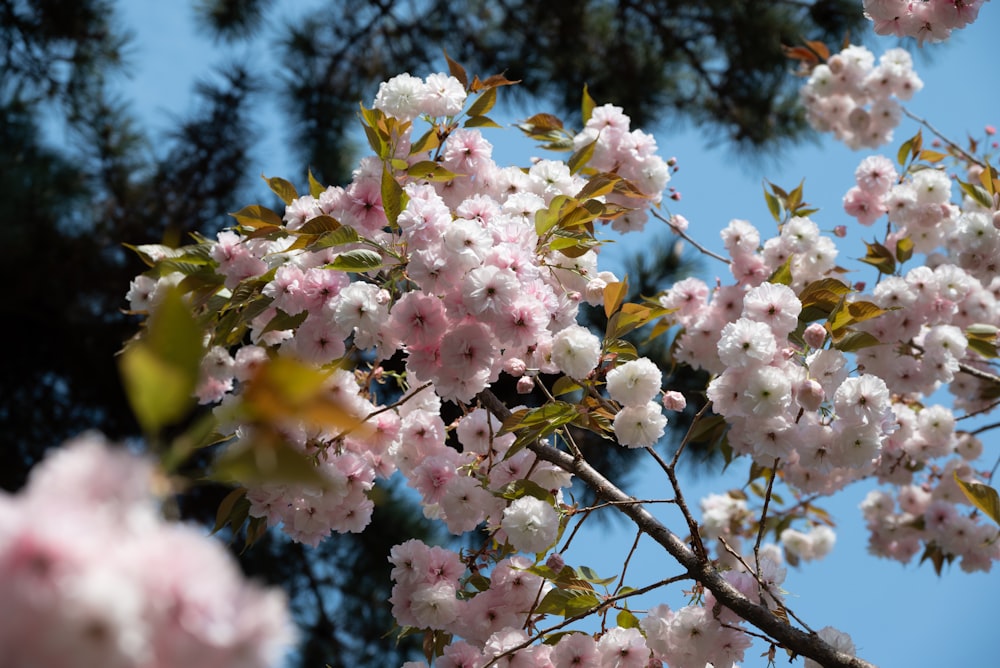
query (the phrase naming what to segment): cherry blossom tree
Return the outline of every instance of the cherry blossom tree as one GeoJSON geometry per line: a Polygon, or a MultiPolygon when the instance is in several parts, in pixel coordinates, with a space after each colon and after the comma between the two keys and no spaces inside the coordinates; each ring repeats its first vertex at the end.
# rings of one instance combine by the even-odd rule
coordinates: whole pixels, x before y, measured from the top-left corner
{"type": "MultiPolygon", "coordinates": [[[[524,134],[569,157],[510,167],[496,165],[486,133],[498,94],[514,82],[499,74],[481,79],[448,58],[448,73],[392,77],[358,113],[370,148],[346,187],[326,187],[310,175],[306,195],[278,176],[266,180],[285,205],[281,212],[254,204],[235,212],[232,228],[184,246],[135,245],[148,267],[128,288],[129,310],[150,316],[119,360],[134,410],[170,477],[196,452],[213,454],[212,477],[234,487],[219,509],[219,525],[243,526],[251,542],[270,526],[311,547],[338,533],[364,532],[372,519],[380,479],[405,481],[428,516],[467,541],[460,550],[409,539],[381,556],[393,565],[390,605],[401,636],[420,634],[427,662],[435,666],[733,666],[757,638],[810,666],[868,666],[845,630],[798,618],[781,588],[788,566],[828,554],[836,538],[821,502],[859,479],[880,482],[861,507],[873,553],[905,563],[915,558],[986,572],[1000,556],[1000,505],[978,430],[964,429],[961,420],[995,411],[1000,249],[1000,179],[988,153],[939,137],[939,147],[924,148],[923,128],[892,155],[861,158],[843,209],[865,227],[884,220],[885,232],[860,261],[877,275],[873,287],[843,282],[836,233],[824,236],[800,187],[764,191],[777,231],[769,238],[747,220],[732,220],[721,233],[725,256],[706,251],[727,275],[712,286],[692,277],[636,302],[625,302],[628,278],[600,269],[603,228],[630,234],[659,223],[686,237],[686,219],[669,211],[677,160],[661,158],[655,138],[633,127],[623,109],[583,96],[580,130],[547,113],[522,121],[524,134]],[[630,582],[627,557],[620,573],[607,578],[590,568],[577,531],[598,513],[620,513],[657,544],[675,574],[651,582],[630,582]],[[674,360],[705,371],[704,404],[676,451],[666,457],[656,448],[670,419],[688,400],[629,339],[669,337],[674,360]],[[637,498],[595,469],[576,443],[584,431],[634,453],[665,479],[663,498],[637,498]],[[690,444],[702,442],[719,451],[728,466],[746,466],[750,491],[716,493],[692,504],[677,469],[690,444]],[[535,405],[506,405],[491,389],[503,377],[546,398],[535,405]],[[672,587],[688,587],[689,604],[635,607],[634,602],[672,587]],[[608,327],[597,334],[577,321],[582,303],[604,309],[608,327]],[[212,407],[211,416],[168,438],[196,401],[212,407]],[[597,500],[586,507],[575,500],[574,486],[587,487],[597,500]]],[[[22,497],[0,499],[0,583],[10,591],[2,640],[31,662],[88,656],[110,665],[172,665],[179,661],[266,665],[289,634],[278,596],[244,583],[206,546],[202,570],[180,559],[165,583],[135,573],[144,555],[172,553],[188,534],[162,524],[147,493],[157,480],[131,458],[93,442],[47,462],[22,497]],[[66,541],[57,529],[23,520],[34,510],[88,528],[86,541],[66,541]],[[104,601],[94,593],[111,582],[121,594],[104,601]]],[[[811,124],[858,148],[890,142],[905,100],[922,86],[906,53],[893,48],[878,59],[864,47],[848,46],[836,54],[813,41],[789,51],[807,77],[801,96],[811,124]]]]}

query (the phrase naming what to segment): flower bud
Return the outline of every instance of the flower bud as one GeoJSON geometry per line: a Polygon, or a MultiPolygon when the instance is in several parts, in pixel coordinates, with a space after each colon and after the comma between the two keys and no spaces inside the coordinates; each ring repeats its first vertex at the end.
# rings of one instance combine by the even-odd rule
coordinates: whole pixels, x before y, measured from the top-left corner
{"type": "Polygon", "coordinates": [[[822,348],[826,338],[827,333],[825,327],[819,323],[813,323],[807,326],[803,334],[805,342],[812,348],[817,349],[822,348]]]}

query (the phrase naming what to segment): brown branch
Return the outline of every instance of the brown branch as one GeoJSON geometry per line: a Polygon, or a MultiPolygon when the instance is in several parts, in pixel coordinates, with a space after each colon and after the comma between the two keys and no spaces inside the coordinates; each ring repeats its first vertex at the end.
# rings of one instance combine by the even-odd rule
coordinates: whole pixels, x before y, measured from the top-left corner
{"type": "MultiPolygon", "coordinates": [[[[717,600],[742,618],[797,654],[810,658],[827,668],[876,668],[873,664],[838,650],[817,635],[808,633],[790,625],[764,606],[754,603],[728,582],[708,560],[699,558],[692,549],[643,507],[635,504],[634,500],[596,470],[586,460],[537,442],[526,445],[538,458],[551,463],[576,476],[600,497],[611,502],[617,502],[616,508],[628,517],[645,533],[658,543],[684,568],[690,576],[711,591],[717,600]]],[[[479,401],[498,418],[505,421],[511,412],[489,389],[478,394],[479,401]]]]}

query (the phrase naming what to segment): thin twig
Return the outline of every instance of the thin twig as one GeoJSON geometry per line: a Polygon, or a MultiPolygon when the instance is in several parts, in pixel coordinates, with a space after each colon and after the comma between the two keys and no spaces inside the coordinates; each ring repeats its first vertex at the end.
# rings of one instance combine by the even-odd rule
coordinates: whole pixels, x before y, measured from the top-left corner
{"type": "Polygon", "coordinates": [[[720,261],[726,264],[731,264],[732,260],[707,249],[696,241],[685,232],[681,230],[670,222],[670,220],[666,218],[654,209],[650,209],[653,216],[668,224],[675,233],[693,246],[702,253],[712,258],[720,261]]]}
{"type": "Polygon", "coordinates": [[[759,522],[758,531],[753,550],[754,554],[756,568],[759,573],[760,567],[759,551],[765,532],[765,522],[770,501],[772,495],[773,483],[776,476],[776,472],[780,459],[775,458],[768,481],[761,513],[761,518],[759,522]]]}
{"type": "Polygon", "coordinates": [[[968,161],[984,168],[988,170],[988,166],[967,152],[948,138],[926,120],[914,114],[904,107],[901,107],[903,113],[928,129],[938,138],[961,155],[968,161]]]}

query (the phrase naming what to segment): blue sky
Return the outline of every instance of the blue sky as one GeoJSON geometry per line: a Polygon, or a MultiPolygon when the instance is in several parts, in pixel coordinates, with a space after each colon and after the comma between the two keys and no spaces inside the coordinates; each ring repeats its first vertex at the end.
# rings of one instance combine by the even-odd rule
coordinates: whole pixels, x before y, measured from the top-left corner
{"type": "MultiPolygon", "coordinates": [[[[999,573],[968,575],[953,567],[939,578],[928,564],[903,566],[866,555],[867,536],[857,506],[872,485],[857,485],[824,506],[837,519],[837,545],[827,559],[791,570],[785,584],[789,607],[816,628],[832,625],[851,634],[863,657],[881,666],[920,666],[989,665],[996,662],[996,620],[999,573]]],[[[812,217],[826,231],[840,224],[853,224],[840,208],[841,197],[853,183],[853,169],[867,153],[851,151],[829,139],[793,150],[762,165],[740,159],[723,144],[713,148],[711,139],[695,131],[671,131],[668,125],[655,131],[663,156],[678,156],[681,168],[672,181],[684,197],[670,209],[689,218],[693,237],[715,251],[722,250],[717,232],[733,218],[749,219],[768,237],[774,230],[762,196],[763,178],[790,189],[805,177],[805,199],[822,210],[812,217]]],[[[931,62],[916,55],[916,69],[926,85],[906,107],[961,143],[967,134],[981,138],[985,124],[1000,125],[1000,83],[995,70],[996,38],[1000,33],[1000,7],[987,2],[977,23],[955,35],[947,45],[925,47],[931,62]]],[[[221,62],[207,37],[194,32],[189,4],[131,0],[121,5],[138,38],[133,49],[134,77],[123,85],[142,117],[161,130],[169,127],[169,116],[189,109],[192,78],[204,72],[206,63],[221,62]]],[[[590,565],[603,575],[617,574],[634,534],[615,525],[596,525],[587,536],[591,548],[575,563],[590,565]]],[[[295,164],[288,153],[285,136],[269,131],[264,145],[245,170],[250,174],[280,175],[302,183],[306,167],[295,164]]],[[[629,569],[637,585],[677,573],[668,560],[645,542],[629,569]]],[[[540,155],[511,130],[486,135],[498,147],[495,156],[500,164],[524,164],[529,155],[540,155]]],[[[704,478],[683,483],[689,503],[706,494],[742,485],[746,469],[735,465],[723,480],[704,478]]],[[[639,479],[636,497],[665,496],[666,480],[652,477],[639,479]]],[[[858,245],[841,249],[840,264],[857,270],[851,280],[874,279],[850,259],[864,254],[858,245]]],[[[271,74],[277,67],[262,46],[244,56],[271,74]]],[[[905,119],[885,153],[892,156],[901,141],[914,133],[917,125],[905,119]]],[[[706,259],[704,277],[729,279],[723,266],[706,259]]],[[[749,651],[743,666],[765,666],[762,649],[749,651]]],[[[997,438],[986,433],[986,452],[998,456],[997,438]]],[[[639,247],[639,241],[622,242],[610,255],[639,247]]],[[[889,39],[872,45],[876,55],[895,44],[889,39]]],[[[510,121],[537,110],[506,110],[510,121]]],[[[679,606],[685,599],[678,593],[666,602],[679,606]]],[[[264,108],[260,120],[265,123],[271,113],[264,108]]],[[[667,524],[679,527],[675,517],[667,524]]]]}

